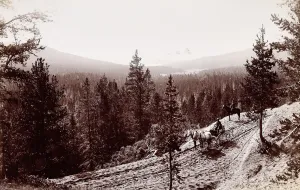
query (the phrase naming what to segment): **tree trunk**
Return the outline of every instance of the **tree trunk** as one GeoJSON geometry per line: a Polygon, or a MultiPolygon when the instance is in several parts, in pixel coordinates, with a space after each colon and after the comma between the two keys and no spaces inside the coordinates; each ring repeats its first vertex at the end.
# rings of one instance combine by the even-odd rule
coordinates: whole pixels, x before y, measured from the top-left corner
{"type": "Polygon", "coordinates": [[[0,179],[4,179],[5,177],[5,159],[4,155],[5,155],[4,138],[4,133],[3,135],[4,131],[3,127],[4,127],[3,125],[1,129],[1,135],[0,133],[1,137],[1,146],[0,144],[1,148],[1,154],[2,152],[1,162],[2,166],[1,164],[1,170],[0,179]]]}
{"type": "Polygon", "coordinates": [[[259,131],[260,138],[263,144],[264,142],[265,144],[265,140],[263,136],[262,129],[262,125],[263,115],[263,111],[261,111],[260,114],[259,122],[259,126],[260,132],[259,131]]]}
{"type": "Polygon", "coordinates": [[[170,148],[169,150],[169,190],[172,190],[172,183],[173,179],[172,174],[172,153],[170,148]]]}
{"type": "Polygon", "coordinates": [[[94,168],[93,167],[93,155],[92,157],[93,151],[92,153],[93,149],[92,138],[92,134],[90,133],[92,133],[90,121],[90,109],[89,100],[88,98],[87,108],[88,106],[87,113],[87,117],[88,133],[89,149],[89,158],[90,160],[89,165],[89,169],[91,172],[94,168]]]}

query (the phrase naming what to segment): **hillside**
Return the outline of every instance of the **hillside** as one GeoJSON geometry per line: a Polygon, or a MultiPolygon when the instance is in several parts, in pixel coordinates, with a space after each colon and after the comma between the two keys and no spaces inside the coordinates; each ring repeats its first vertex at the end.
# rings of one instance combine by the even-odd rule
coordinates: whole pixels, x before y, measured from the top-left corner
{"type": "MultiPolygon", "coordinates": [[[[226,129],[231,132],[230,143],[223,147],[222,151],[215,154],[205,152],[198,147],[196,151],[193,147],[193,143],[188,138],[186,143],[181,146],[182,151],[177,153],[177,161],[181,164],[180,168],[181,170],[180,174],[183,181],[181,183],[175,182],[175,189],[218,189],[222,190],[243,189],[296,189],[297,182],[293,181],[289,181],[284,184],[278,184],[271,182],[278,174],[282,173],[286,167],[287,155],[282,153],[278,157],[272,158],[262,155],[257,152],[259,144],[258,129],[255,123],[248,120],[243,112],[240,121],[237,120],[237,116],[232,116],[232,121],[229,121],[227,117],[220,120],[226,129]]],[[[152,158],[97,171],[84,173],[53,180],[52,181],[58,184],[65,184],[69,185],[75,189],[163,189],[168,186],[168,173],[166,166],[163,162],[163,157],[152,157],[152,158]]],[[[300,106],[300,102],[289,105],[284,105],[278,108],[267,111],[267,116],[263,122],[264,134],[268,140],[273,140],[268,135],[275,129],[280,127],[280,120],[287,118],[291,118],[292,113],[299,112],[300,106]]],[[[209,130],[214,124],[209,126],[200,130],[209,130]]]]}
{"type": "MultiPolygon", "coordinates": [[[[190,60],[186,60],[174,62],[166,64],[167,66],[171,66],[174,68],[179,68],[185,70],[195,70],[214,69],[218,68],[237,67],[241,67],[245,64],[247,59],[251,60],[251,56],[255,55],[252,49],[246,49],[246,50],[229,53],[221,55],[203,57],[201,58],[190,60]]],[[[288,55],[285,53],[276,53],[275,51],[275,56],[280,58],[284,58],[288,55]]]]}
{"type": "MultiPolygon", "coordinates": [[[[115,76],[126,76],[128,72],[129,68],[129,64],[130,60],[128,60],[128,65],[115,64],[115,63],[104,61],[91,59],[79,56],[66,53],[47,47],[46,49],[38,53],[38,57],[43,57],[50,66],[50,72],[59,74],[76,72],[89,73],[96,73],[101,74],[105,73],[106,75],[114,77],[115,76]]],[[[150,66],[148,67],[150,70],[152,75],[168,74],[176,72],[182,72],[182,69],[177,69],[166,66],[150,66]]],[[[28,62],[29,62],[28,66],[30,67],[32,63],[36,60],[36,56],[32,56],[28,62]]]]}

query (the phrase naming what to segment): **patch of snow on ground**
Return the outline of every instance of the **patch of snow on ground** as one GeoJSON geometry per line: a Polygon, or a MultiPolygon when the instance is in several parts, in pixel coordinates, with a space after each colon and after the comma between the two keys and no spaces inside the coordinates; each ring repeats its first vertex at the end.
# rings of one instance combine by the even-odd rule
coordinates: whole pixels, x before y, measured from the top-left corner
{"type": "MultiPolygon", "coordinates": [[[[257,152],[259,141],[257,122],[249,122],[244,112],[242,113],[240,122],[236,115],[231,116],[231,121],[226,117],[220,120],[227,130],[231,131],[231,145],[223,148],[221,152],[212,156],[204,153],[203,149],[201,150],[199,146],[194,150],[193,143],[190,139],[181,146],[182,151],[177,153],[176,161],[181,164],[180,169],[181,182],[175,181],[174,188],[179,189],[194,189],[201,188],[205,189],[214,188],[221,190],[246,189],[300,189],[297,181],[290,181],[286,184],[282,184],[278,185],[270,181],[286,167],[287,156],[283,154],[277,157],[270,158],[257,152]]],[[[69,176],[59,179],[51,180],[59,184],[67,184],[79,189],[164,189],[168,187],[168,172],[167,165],[163,163],[163,157],[155,157],[143,160],[110,168],[69,176]]],[[[285,118],[291,118],[293,113],[298,113],[300,110],[300,103],[297,102],[290,105],[284,105],[278,108],[271,110],[267,110],[267,116],[263,122],[263,133],[267,140],[272,140],[268,136],[272,131],[280,126],[280,121],[285,118]]],[[[210,130],[214,125],[214,123],[209,126],[198,130],[210,130]]]]}

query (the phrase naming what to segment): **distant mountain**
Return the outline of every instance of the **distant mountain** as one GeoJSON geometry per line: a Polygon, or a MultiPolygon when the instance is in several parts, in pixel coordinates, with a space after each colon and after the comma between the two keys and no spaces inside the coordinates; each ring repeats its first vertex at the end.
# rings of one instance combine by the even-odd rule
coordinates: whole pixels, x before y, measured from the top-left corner
{"type": "MultiPolygon", "coordinates": [[[[251,48],[246,50],[221,55],[205,57],[197,59],[191,60],[187,60],[174,62],[165,64],[165,65],[170,67],[177,68],[185,70],[191,70],[195,69],[200,70],[208,70],[220,68],[234,67],[239,66],[243,66],[246,62],[247,59],[251,60],[251,56],[255,55],[251,48]]],[[[286,57],[287,53],[275,53],[275,55],[282,58],[286,57]]]]}
{"type": "MultiPolygon", "coordinates": [[[[46,49],[38,53],[38,57],[43,57],[50,66],[50,72],[55,74],[59,74],[75,72],[92,73],[100,73],[98,74],[104,73],[109,76],[126,76],[129,70],[129,65],[123,65],[110,62],[91,59],[67,53],[61,52],[57,50],[47,47],[46,49]]],[[[175,72],[182,72],[182,69],[167,67],[169,66],[149,66],[151,73],[154,76],[167,73],[168,74],[175,72]]],[[[36,60],[36,56],[32,56],[29,61],[28,67],[30,67],[32,63],[36,60]]]]}

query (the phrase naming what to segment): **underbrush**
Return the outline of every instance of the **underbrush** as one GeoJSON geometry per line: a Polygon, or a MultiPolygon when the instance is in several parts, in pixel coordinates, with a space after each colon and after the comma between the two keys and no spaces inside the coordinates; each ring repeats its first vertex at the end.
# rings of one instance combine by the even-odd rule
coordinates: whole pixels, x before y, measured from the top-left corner
{"type": "Polygon", "coordinates": [[[70,189],[68,186],[64,185],[59,185],[49,181],[49,180],[32,176],[24,176],[14,180],[1,180],[0,183],[0,189],[14,189],[19,190],[17,189],[24,190],[33,189],[38,190],[42,189],[49,190],[65,190],[70,189]]]}
{"type": "Polygon", "coordinates": [[[281,134],[285,135],[286,137],[282,140],[281,144],[281,148],[289,155],[289,159],[286,164],[287,164],[287,168],[285,170],[282,174],[276,175],[276,179],[272,180],[274,182],[288,181],[290,179],[294,179],[299,178],[300,170],[300,114],[293,114],[293,120],[286,119],[281,122],[282,126],[280,130],[281,134]]]}
{"type": "Polygon", "coordinates": [[[282,151],[280,147],[275,143],[270,142],[268,141],[263,142],[265,143],[259,142],[258,147],[258,151],[260,154],[264,154],[271,157],[279,156],[282,151]]]}
{"type": "Polygon", "coordinates": [[[117,165],[124,164],[137,161],[150,156],[154,154],[153,144],[155,140],[147,135],[144,139],[137,142],[132,145],[126,146],[127,147],[122,147],[120,150],[113,154],[111,161],[104,166],[106,167],[112,167],[117,165]]]}

